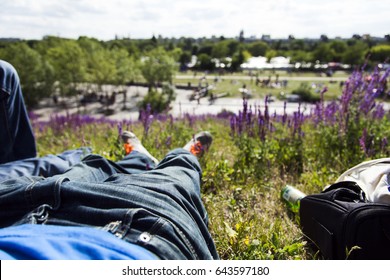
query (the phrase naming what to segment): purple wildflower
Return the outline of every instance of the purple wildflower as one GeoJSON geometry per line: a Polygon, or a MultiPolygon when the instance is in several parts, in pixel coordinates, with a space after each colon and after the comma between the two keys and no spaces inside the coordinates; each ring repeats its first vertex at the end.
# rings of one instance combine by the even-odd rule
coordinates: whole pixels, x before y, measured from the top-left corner
{"type": "Polygon", "coordinates": [[[147,136],[149,132],[150,127],[153,121],[153,116],[151,112],[151,108],[150,104],[147,104],[146,110],[141,110],[140,115],[140,119],[143,125],[144,129],[144,135],[147,136]]]}
{"type": "Polygon", "coordinates": [[[286,110],[287,106],[287,102],[284,102],[284,107],[283,111],[282,124],[285,125],[287,118],[287,114],[286,110]]]}
{"type": "Polygon", "coordinates": [[[373,112],[372,111],[372,115],[374,119],[378,119],[380,120],[384,118],[385,114],[385,112],[383,104],[378,104],[375,108],[373,112]]]}
{"type": "Polygon", "coordinates": [[[117,126],[118,128],[118,135],[121,136],[122,134],[122,124],[119,122],[117,126]]]}
{"type": "Polygon", "coordinates": [[[240,110],[239,112],[237,122],[237,127],[238,131],[237,131],[239,135],[241,135],[243,131],[243,114],[240,110]]]}
{"type": "Polygon", "coordinates": [[[363,133],[360,139],[359,140],[359,144],[364,153],[366,154],[367,152],[366,142],[367,138],[367,132],[366,128],[364,128],[363,133]]]}
{"type": "Polygon", "coordinates": [[[243,102],[243,116],[245,117],[247,113],[248,107],[248,103],[246,99],[244,97],[243,102]]]}
{"type": "Polygon", "coordinates": [[[339,110],[339,104],[336,102],[334,101],[330,103],[326,106],[324,113],[324,118],[326,122],[330,124],[334,124],[336,121],[336,115],[339,110]]]}
{"type": "Polygon", "coordinates": [[[166,139],[165,144],[168,149],[171,147],[172,141],[172,136],[168,136],[166,139]]]}
{"type": "Polygon", "coordinates": [[[388,145],[388,141],[387,137],[383,137],[381,143],[381,149],[382,151],[386,151],[386,149],[388,145]]]}
{"type": "Polygon", "coordinates": [[[230,118],[230,124],[231,132],[233,136],[235,135],[236,127],[236,116],[234,115],[233,114],[230,118]]]}

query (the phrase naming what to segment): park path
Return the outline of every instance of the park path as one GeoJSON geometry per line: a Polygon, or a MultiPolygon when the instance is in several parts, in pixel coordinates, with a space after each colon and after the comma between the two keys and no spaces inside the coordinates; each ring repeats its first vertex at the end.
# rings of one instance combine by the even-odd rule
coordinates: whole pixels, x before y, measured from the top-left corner
{"type": "MultiPolygon", "coordinates": [[[[348,78],[344,77],[340,77],[334,76],[336,77],[316,76],[294,76],[284,75],[282,76],[278,76],[279,81],[280,80],[309,82],[314,81],[323,81],[321,82],[330,81],[338,81],[336,82],[344,81],[348,78]]],[[[221,75],[223,76],[219,76],[220,77],[227,80],[250,80],[256,78],[255,76],[243,75],[221,75]]],[[[195,79],[200,78],[198,74],[195,78],[194,75],[176,75],[175,77],[180,80],[187,79],[195,79]]],[[[218,75],[210,74],[206,77],[210,78],[218,76],[218,75]]],[[[260,76],[257,78],[262,79],[267,79],[269,76],[265,76],[260,76]]],[[[275,73],[271,76],[275,77],[275,73]]]]}
{"type": "MultiPolygon", "coordinates": [[[[127,99],[125,103],[123,101],[123,95],[118,95],[115,104],[107,107],[97,102],[90,103],[83,107],[79,106],[77,100],[68,100],[66,108],[62,106],[54,105],[51,99],[46,99],[41,102],[40,107],[33,112],[40,121],[47,121],[53,115],[80,114],[98,118],[103,117],[114,120],[137,120],[140,115],[136,106],[137,102],[141,100],[147,91],[147,88],[141,87],[131,86],[127,88],[127,99]]],[[[182,117],[186,114],[196,115],[217,114],[223,110],[230,111],[237,114],[242,108],[243,102],[242,98],[234,98],[226,97],[217,99],[211,104],[207,98],[200,99],[199,103],[195,100],[190,102],[189,97],[192,93],[190,90],[178,89],[176,91],[177,96],[175,101],[171,103],[171,108],[170,113],[174,117],[182,117]]],[[[276,101],[268,104],[270,113],[275,113],[282,114],[284,110],[284,102],[280,101],[276,101]]],[[[264,99],[248,99],[248,105],[264,108],[265,103],[264,99]]],[[[286,110],[289,114],[297,111],[299,103],[286,103],[286,110]]],[[[305,105],[300,107],[304,112],[309,113],[313,105],[305,105]]]]}
{"type": "MultiPolygon", "coordinates": [[[[66,107],[55,105],[51,99],[46,99],[42,101],[38,109],[33,111],[40,121],[47,121],[53,115],[79,114],[92,116],[97,118],[102,117],[106,117],[113,120],[136,120],[140,116],[136,104],[144,97],[147,92],[147,88],[139,86],[127,86],[126,103],[122,95],[118,95],[114,104],[107,107],[97,102],[88,103],[84,106],[80,106],[77,99],[69,100],[66,101],[66,107]]],[[[181,117],[188,113],[193,115],[216,114],[224,110],[230,111],[237,114],[242,108],[242,98],[230,97],[218,98],[211,104],[207,98],[203,98],[198,102],[189,100],[189,96],[192,94],[192,90],[180,89],[176,89],[176,100],[171,103],[171,109],[170,113],[175,117],[181,117]]],[[[346,81],[345,77],[304,76],[288,75],[279,76],[279,80],[312,81],[346,81]]],[[[268,104],[270,112],[280,114],[284,112],[284,101],[275,101],[268,104]]],[[[248,75],[222,75],[223,79],[236,80],[249,80],[255,78],[248,75]]],[[[299,103],[286,103],[286,112],[290,114],[298,110],[299,103]]],[[[264,106],[264,99],[248,99],[248,106],[264,106]]],[[[184,75],[178,74],[175,78],[179,80],[186,79],[199,79],[200,75],[195,76],[190,74],[184,75]]],[[[300,107],[305,113],[309,113],[314,105],[307,104],[300,107]]],[[[207,78],[212,78],[217,75],[209,74],[207,78]]],[[[261,80],[269,76],[259,77],[261,80]]]]}

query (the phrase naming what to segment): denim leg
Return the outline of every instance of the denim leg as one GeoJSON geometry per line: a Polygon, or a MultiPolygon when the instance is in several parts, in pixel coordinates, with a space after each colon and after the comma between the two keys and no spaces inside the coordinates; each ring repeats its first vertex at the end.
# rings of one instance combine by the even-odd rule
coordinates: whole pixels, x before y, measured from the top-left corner
{"type": "Polygon", "coordinates": [[[131,153],[127,155],[121,160],[116,162],[116,166],[121,173],[130,174],[135,174],[147,171],[155,168],[155,164],[150,158],[143,154],[137,151],[132,151],[131,153]]]}
{"type": "Polygon", "coordinates": [[[3,163],[36,156],[36,147],[35,140],[25,106],[19,79],[17,72],[10,63],[0,60],[0,144],[0,163],[3,163]]]}
{"type": "Polygon", "coordinates": [[[91,148],[81,148],[74,150],[69,150],[57,155],[49,155],[39,158],[37,157],[19,160],[0,164],[0,182],[8,179],[17,178],[23,176],[35,176],[50,177],[64,172],[74,165],[80,162],[82,158],[86,155],[91,153],[91,148]]]}
{"type": "Polygon", "coordinates": [[[83,158],[81,162],[79,162],[61,174],[57,176],[65,177],[72,181],[79,181],[91,183],[100,183],[109,178],[109,177],[118,173],[129,174],[136,174],[147,171],[154,168],[154,162],[143,154],[136,151],[133,151],[123,159],[117,162],[110,161],[99,155],[90,154],[83,158]]]}
{"type": "Polygon", "coordinates": [[[117,174],[110,177],[104,182],[116,186],[115,191],[119,192],[116,196],[127,201],[133,210],[139,209],[137,213],[131,215],[132,225],[126,235],[124,227],[119,227],[120,235],[125,235],[124,239],[145,247],[163,259],[218,259],[218,255],[208,228],[208,216],[200,195],[201,169],[197,158],[184,149],[176,149],[167,154],[154,170],[137,174],[128,175],[124,174],[117,174]]]}
{"type": "Polygon", "coordinates": [[[190,170],[195,172],[196,176],[192,173],[191,176],[187,176],[192,180],[185,186],[193,188],[193,191],[200,196],[200,182],[202,171],[199,163],[195,156],[194,156],[187,151],[181,148],[170,151],[158,165],[155,170],[162,171],[164,174],[169,176],[174,179],[178,174],[178,169],[185,170],[190,170]]]}
{"type": "MultiPolygon", "coordinates": [[[[200,196],[200,186],[201,170],[196,157],[183,149],[178,149],[169,153],[155,169],[147,171],[129,174],[120,172],[121,165],[115,164],[99,156],[93,155],[88,156],[80,163],[75,165],[63,174],[44,179],[22,177],[0,183],[0,227],[26,223],[37,223],[96,227],[107,231],[124,240],[144,247],[164,259],[217,259],[218,255],[207,225],[207,214],[200,196]]],[[[140,156],[135,153],[124,160],[130,161],[133,156],[140,156]]]]}

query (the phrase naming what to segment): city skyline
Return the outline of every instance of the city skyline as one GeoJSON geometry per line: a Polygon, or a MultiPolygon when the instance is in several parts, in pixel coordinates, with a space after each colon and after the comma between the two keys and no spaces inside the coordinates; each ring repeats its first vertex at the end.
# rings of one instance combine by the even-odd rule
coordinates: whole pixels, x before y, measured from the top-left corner
{"type": "Polygon", "coordinates": [[[117,38],[130,38],[139,39],[150,38],[154,35],[169,38],[188,37],[199,38],[216,36],[237,37],[240,31],[244,31],[245,37],[254,37],[259,38],[263,35],[268,35],[272,38],[286,38],[291,35],[297,38],[319,38],[322,34],[331,38],[349,38],[356,34],[368,34],[374,37],[383,37],[389,34],[390,19],[387,15],[390,10],[390,2],[382,0],[346,0],[342,1],[330,0],[326,2],[315,0],[282,0],[278,1],[268,0],[257,1],[251,0],[210,0],[206,1],[196,0],[179,1],[175,0],[151,0],[147,1],[135,0],[126,1],[122,0],[103,1],[99,0],[16,0],[12,1],[0,0],[0,8],[2,12],[0,19],[0,38],[40,39],[49,35],[76,39],[81,36],[93,37],[102,40],[108,40],[117,38]]]}

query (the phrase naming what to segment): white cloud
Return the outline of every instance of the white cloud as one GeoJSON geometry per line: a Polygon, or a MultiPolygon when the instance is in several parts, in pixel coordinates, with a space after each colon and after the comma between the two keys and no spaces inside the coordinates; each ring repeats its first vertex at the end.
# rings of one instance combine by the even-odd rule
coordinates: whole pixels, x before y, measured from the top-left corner
{"type": "Polygon", "coordinates": [[[246,36],[268,34],[275,38],[285,37],[292,34],[298,37],[318,37],[322,34],[326,34],[331,37],[338,36],[348,37],[355,33],[359,34],[368,33],[378,36],[383,36],[389,32],[390,18],[387,14],[390,9],[390,2],[386,0],[279,0],[187,0],[183,1],[177,0],[70,0],[0,0],[0,9],[2,13],[0,20],[0,37],[40,38],[45,35],[56,35],[75,38],[82,35],[104,39],[111,39],[116,35],[137,38],[149,38],[154,34],[169,37],[177,36],[207,37],[212,35],[229,37],[238,35],[240,30],[244,30],[246,36]]]}

